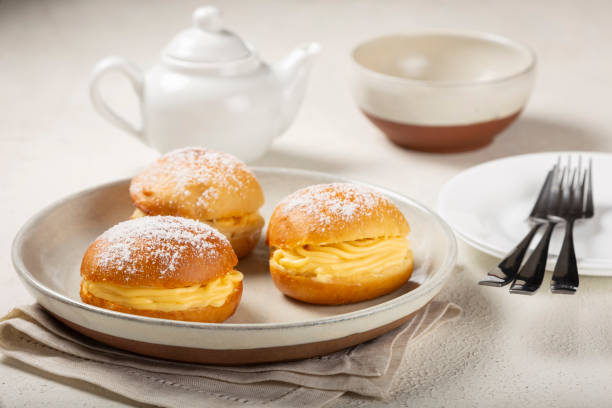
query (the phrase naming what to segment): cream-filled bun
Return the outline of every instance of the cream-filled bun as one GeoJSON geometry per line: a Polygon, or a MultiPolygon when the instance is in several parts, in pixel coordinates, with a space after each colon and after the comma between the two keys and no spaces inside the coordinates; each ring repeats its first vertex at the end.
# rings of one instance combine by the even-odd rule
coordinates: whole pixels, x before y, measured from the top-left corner
{"type": "Polygon", "coordinates": [[[345,304],[374,298],[390,292],[400,287],[409,279],[413,269],[413,256],[406,236],[410,230],[408,222],[396,206],[385,197],[369,189],[350,184],[335,183],[311,186],[297,191],[278,204],[270,219],[267,234],[267,242],[271,246],[270,265],[271,276],[278,289],[286,295],[305,302],[317,304],[345,304]]]}
{"type": "Polygon", "coordinates": [[[195,219],[214,227],[228,238],[239,259],[251,252],[258,242],[264,222],[259,210],[265,200],[259,183],[254,175],[243,162],[231,155],[212,151],[202,148],[192,147],[173,151],[165,154],[132,179],[129,191],[132,199],[137,208],[131,218],[136,218],[147,215],[169,215],[195,219]]]}
{"type": "Polygon", "coordinates": [[[234,269],[237,259],[228,240],[220,233],[206,224],[185,218],[168,216],[153,216],[139,218],[119,223],[102,234],[92,243],[85,253],[81,265],[82,280],[80,290],[81,299],[86,303],[120,312],[167,319],[202,322],[222,322],[232,315],[240,302],[242,291],[242,274],[234,269]]]}

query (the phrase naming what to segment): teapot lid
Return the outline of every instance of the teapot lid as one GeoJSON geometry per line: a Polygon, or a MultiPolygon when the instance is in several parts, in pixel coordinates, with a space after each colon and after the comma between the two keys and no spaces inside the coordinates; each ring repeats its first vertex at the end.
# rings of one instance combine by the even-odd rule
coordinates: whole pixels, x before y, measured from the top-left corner
{"type": "Polygon", "coordinates": [[[210,6],[197,8],[193,14],[193,27],[182,31],[173,38],[164,51],[164,56],[178,62],[193,63],[216,64],[248,59],[255,54],[248,45],[235,34],[223,28],[223,24],[220,12],[216,7],[210,6]]]}

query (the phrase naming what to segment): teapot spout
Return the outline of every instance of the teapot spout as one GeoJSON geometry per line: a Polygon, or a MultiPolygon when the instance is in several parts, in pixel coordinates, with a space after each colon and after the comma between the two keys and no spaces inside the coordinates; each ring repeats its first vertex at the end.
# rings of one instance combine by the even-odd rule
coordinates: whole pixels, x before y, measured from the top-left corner
{"type": "Polygon", "coordinates": [[[272,67],[275,72],[277,77],[280,81],[283,89],[283,117],[281,121],[281,127],[279,130],[278,135],[282,134],[290,125],[296,117],[305,93],[308,78],[315,56],[320,52],[321,46],[314,42],[303,45],[295,49],[282,60],[272,67]]]}

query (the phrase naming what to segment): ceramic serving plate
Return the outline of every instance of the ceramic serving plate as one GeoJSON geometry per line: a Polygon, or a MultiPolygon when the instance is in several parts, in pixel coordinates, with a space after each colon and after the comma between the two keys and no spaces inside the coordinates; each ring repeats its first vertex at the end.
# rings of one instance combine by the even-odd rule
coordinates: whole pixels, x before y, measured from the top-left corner
{"type": "MultiPolygon", "coordinates": [[[[591,158],[593,162],[593,182],[595,215],[592,219],[577,222],[574,232],[574,241],[580,275],[612,276],[612,197],[612,192],[609,188],[607,176],[612,173],[612,154],[606,153],[568,151],[520,155],[492,161],[476,166],[461,172],[444,185],[439,195],[438,204],[439,213],[453,228],[459,237],[474,248],[497,257],[504,257],[527,233],[530,227],[527,220],[547,171],[554,165],[560,156],[565,160],[570,156],[577,164],[578,157],[591,158]]],[[[562,244],[564,230],[557,227],[550,244],[548,268],[553,269],[562,244]]],[[[539,240],[535,239],[532,243],[533,248],[539,240]]]]}
{"type": "MultiPolygon", "coordinates": [[[[167,359],[214,364],[242,364],[299,359],[328,353],[366,341],[399,326],[429,302],[440,290],[452,271],[456,257],[456,242],[451,230],[443,220],[434,213],[411,199],[384,189],[370,186],[387,196],[399,207],[411,224],[410,237],[415,255],[416,266],[412,278],[405,286],[390,294],[374,300],[343,306],[316,306],[294,301],[282,295],[275,287],[268,274],[268,249],[262,239],[255,251],[239,263],[238,268],[245,276],[243,298],[234,316],[222,324],[182,322],[124,314],[85,304],[79,298],[79,269],[82,256],[89,244],[104,230],[129,217],[133,209],[128,193],[129,180],[126,179],[84,191],[68,197],[44,209],[22,227],[13,244],[13,260],[16,270],[26,287],[42,306],[64,323],[83,334],[115,347],[141,354],[167,359]]],[[[291,169],[253,168],[265,193],[266,203],[261,211],[267,220],[277,202],[297,189],[314,184],[349,180],[326,174],[291,169]]]]}

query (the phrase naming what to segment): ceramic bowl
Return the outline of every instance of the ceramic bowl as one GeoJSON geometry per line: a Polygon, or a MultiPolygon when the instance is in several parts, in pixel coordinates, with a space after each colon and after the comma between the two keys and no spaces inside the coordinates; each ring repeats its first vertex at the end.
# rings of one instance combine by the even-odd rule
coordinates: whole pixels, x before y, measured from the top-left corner
{"type": "Polygon", "coordinates": [[[390,35],[369,40],[357,46],[352,53],[351,83],[356,102],[367,117],[395,143],[412,149],[439,152],[472,150],[489,144],[495,136],[516,119],[526,104],[533,86],[536,62],[535,54],[527,47],[498,35],[468,32],[432,32],[424,33],[390,35]]]}

